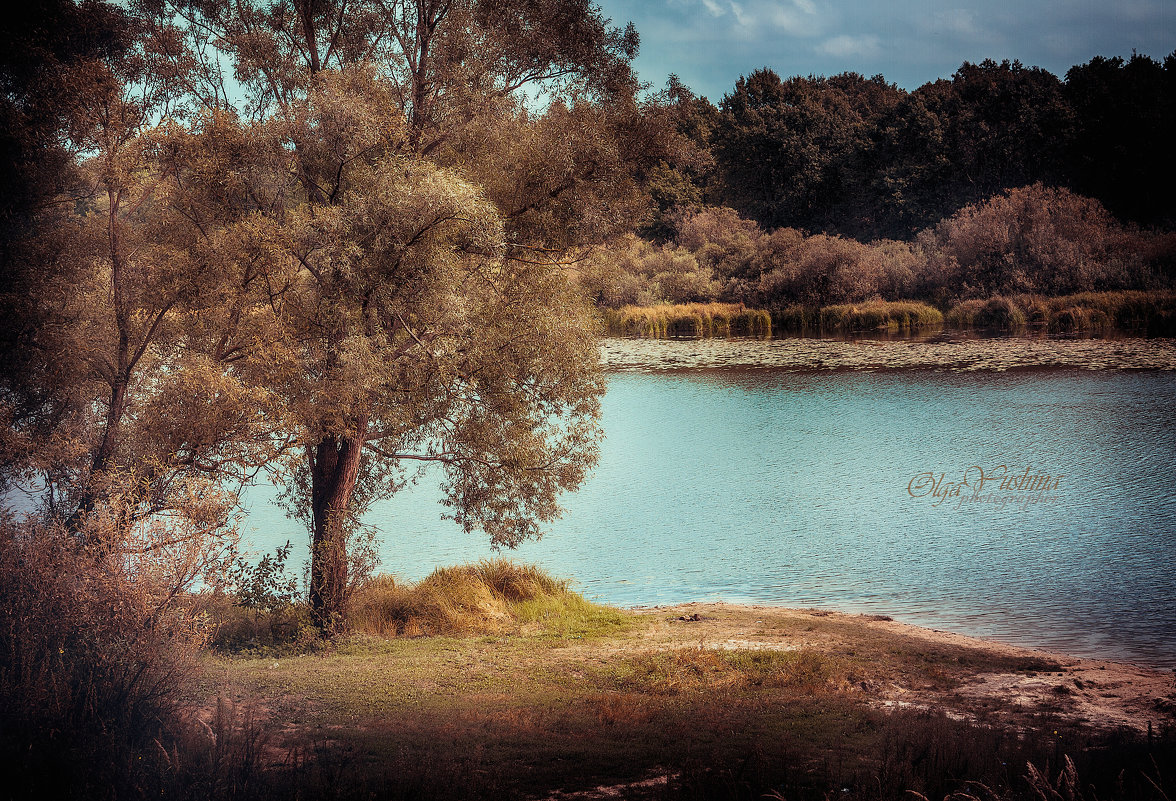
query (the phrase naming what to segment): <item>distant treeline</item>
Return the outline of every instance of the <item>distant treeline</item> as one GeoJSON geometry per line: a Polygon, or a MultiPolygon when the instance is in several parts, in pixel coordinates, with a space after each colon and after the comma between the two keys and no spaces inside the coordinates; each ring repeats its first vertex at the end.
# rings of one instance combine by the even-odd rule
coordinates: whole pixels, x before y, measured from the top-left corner
{"type": "Polygon", "coordinates": [[[719,301],[772,311],[774,317],[793,306],[815,308],[880,300],[922,300],[945,312],[960,302],[1021,295],[1052,297],[1094,292],[1151,291],[1172,289],[1176,262],[1176,235],[1122,225],[1096,201],[1065,190],[1037,184],[1004,192],[983,203],[964,208],[908,241],[882,239],[867,243],[836,235],[811,234],[786,226],[769,232],[728,208],[705,208],[680,212],[674,219],[676,234],[673,240],[657,245],[632,235],[597,253],[580,266],[580,281],[598,305],[605,308],[719,301]]]}
{"type": "Polygon", "coordinates": [[[766,229],[787,227],[869,240],[881,238],[908,240],[967,205],[981,202],[1003,191],[1040,182],[1096,199],[1121,221],[1170,228],[1176,220],[1176,149],[1176,52],[1160,62],[1141,54],[1125,59],[1099,57],[1068,70],[1063,81],[1048,71],[1011,62],[964,63],[950,80],[939,80],[908,92],[876,76],[870,79],[857,74],[783,79],[767,68],[741,78],[716,107],[671,78],[665,97],[672,124],[692,146],[648,175],[648,186],[661,212],[645,234],[661,242],[678,235],[676,210],[725,205],[766,229]]]}

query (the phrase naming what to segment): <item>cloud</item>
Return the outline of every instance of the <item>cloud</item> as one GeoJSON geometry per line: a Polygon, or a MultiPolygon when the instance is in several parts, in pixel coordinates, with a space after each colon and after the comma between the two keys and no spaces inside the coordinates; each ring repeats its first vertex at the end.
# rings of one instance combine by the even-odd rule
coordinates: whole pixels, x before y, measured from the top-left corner
{"type": "Polygon", "coordinates": [[[817,35],[823,24],[823,15],[814,0],[667,0],[666,6],[689,15],[690,11],[703,11],[713,19],[726,19],[730,28],[743,29],[744,33],[781,34],[808,37],[817,35]]]}
{"type": "Polygon", "coordinates": [[[752,18],[746,13],[742,5],[738,3],[734,0],[730,0],[730,8],[738,24],[746,27],[750,26],[753,22],[752,18]]]}
{"type": "Polygon", "coordinates": [[[880,41],[878,36],[870,34],[856,36],[850,35],[841,35],[830,38],[817,45],[816,50],[819,54],[840,58],[872,58],[877,56],[881,51],[880,41]]]}
{"type": "Polygon", "coordinates": [[[643,38],[637,65],[643,78],[660,87],[671,71],[698,92],[715,99],[729,92],[738,76],[768,65],[783,76],[816,74],[833,75],[852,69],[866,75],[879,74],[907,89],[950,75],[965,61],[1019,59],[1023,64],[1043,67],[1062,77],[1068,69],[1097,55],[1130,57],[1133,50],[1161,59],[1173,51],[1176,16],[1175,0],[1116,0],[1112,3],[1097,3],[1092,0],[889,0],[706,0],[593,0],[618,22],[633,20],[643,38]]]}

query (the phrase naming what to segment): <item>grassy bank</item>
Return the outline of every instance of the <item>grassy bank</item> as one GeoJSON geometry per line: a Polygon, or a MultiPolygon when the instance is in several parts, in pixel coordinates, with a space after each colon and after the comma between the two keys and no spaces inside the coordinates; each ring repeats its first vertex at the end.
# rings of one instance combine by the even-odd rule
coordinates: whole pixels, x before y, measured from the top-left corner
{"type": "Polygon", "coordinates": [[[713,303],[689,303],[676,305],[664,304],[649,306],[624,306],[619,309],[604,309],[603,314],[606,333],[612,336],[627,336],[651,338],[680,337],[714,337],[745,336],[766,337],[772,334],[772,318],[766,311],[747,308],[741,304],[713,303]]]}
{"type": "Polygon", "coordinates": [[[817,611],[711,605],[627,611],[592,605],[539,571],[498,562],[440,570],[415,585],[379,579],[356,597],[357,634],[295,656],[252,658],[222,654],[207,659],[204,699],[226,696],[229,703],[203,702],[222,728],[222,742],[244,744],[255,757],[235,774],[253,789],[236,797],[520,798],[795,799],[940,799],[962,791],[983,799],[1055,799],[1039,782],[1066,782],[1068,755],[1080,787],[1094,786],[1102,800],[1172,798],[1172,779],[1153,767],[1176,756],[1176,741],[1158,713],[1152,738],[1100,730],[1077,714],[1099,691],[1075,663],[959,638],[931,637],[888,620],[817,611]],[[1042,693],[1031,701],[978,694],[970,689],[989,679],[1042,683],[1042,693]]]}

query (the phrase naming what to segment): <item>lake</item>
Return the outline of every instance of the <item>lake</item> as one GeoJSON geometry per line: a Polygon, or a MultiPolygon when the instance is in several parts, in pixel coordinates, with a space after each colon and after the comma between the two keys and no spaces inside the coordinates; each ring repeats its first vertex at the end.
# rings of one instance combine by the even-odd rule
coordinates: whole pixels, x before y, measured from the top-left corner
{"type": "MultiPolygon", "coordinates": [[[[599,466],[581,490],[565,499],[568,512],[543,539],[508,555],[570,578],[590,598],[624,606],[719,600],[886,614],[907,622],[1065,652],[1176,668],[1176,371],[1176,345],[1170,340],[1011,340],[896,342],[809,340],[678,342],[606,341],[603,353],[612,370],[603,408],[604,442],[599,466]]],[[[442,520],[436,481],[427,476],[418,485],[378,504],[366,520],[381,530],[383,571],[418,579],[435,567],[493,556],[484,539],[442,520]]],[[[306,533],[267,501],[273,490],[261,486],[248,494],[247,544],[263,551],[292,539],[305,559],[306,533]]]]}

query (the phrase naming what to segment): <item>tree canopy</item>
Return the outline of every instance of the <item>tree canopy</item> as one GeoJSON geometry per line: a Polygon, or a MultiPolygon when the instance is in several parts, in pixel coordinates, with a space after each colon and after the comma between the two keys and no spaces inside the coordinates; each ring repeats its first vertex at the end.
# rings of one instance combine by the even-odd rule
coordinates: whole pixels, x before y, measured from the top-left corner
{"type": "Polygon", "coordinates": [[[26,287],[39,315],[20,319],[39,365],[6,385],[6,477],[41,490],[41,511],[84,537],[92,519],[115,520],[120,531],[191,506],[191,495],[249,480],[263,469],[286,485],[289,505],[312,529],[311,602],[319,628],[332,633],[343,627],[360,516],[373,499],[397,491],[428,462],[442,467],[451,515],[467,529],[482,528],[495,545],[515,546],[559,514],[558,495],[579,485],[596,458],[601,391],[594,315],[566,272],[584,248],[616,236],[647,216],[649,203],[637,180],[664,145],[628,65],[638,46],[633,30],[612,28],[594,5],[580,0],[202,2],[144,0],[130,6],[126,49],[100,51],[92,62],[102,87],[77,97],[67,140],[76,155],[67,205],[55,206],[23,244],[41,255],[45,268],[26,287]],[[19,411],[39,399],[40,417],[19,411]]]}

